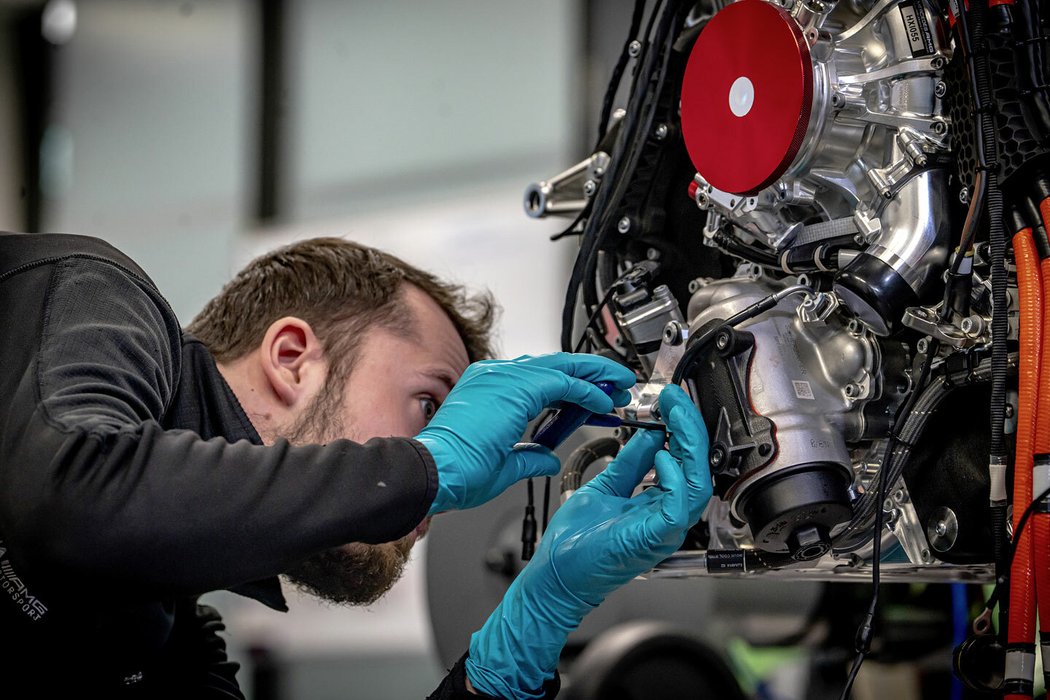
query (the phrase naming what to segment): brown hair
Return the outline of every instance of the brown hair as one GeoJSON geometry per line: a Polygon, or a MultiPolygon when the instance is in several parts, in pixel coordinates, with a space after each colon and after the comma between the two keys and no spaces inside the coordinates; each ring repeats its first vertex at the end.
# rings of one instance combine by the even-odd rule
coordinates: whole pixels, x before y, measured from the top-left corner
{"type": "Polygon", "coordinates": [[[220,363],[236,360],[257,348],[270,324],[284,316],[296,316],[308,322],[323,345],[332,378],[348,378],[357,348],[367,330],[377,325],[405,333],[413,332],[402,293],[404,283],[413,284],[430,296],[448,315],[464,343],[470,362],[493,356],[490,336],[497,309],[490,293],[469,294],[463,287],[448,283],[383,251],[337,237],[320,237],[296,242],[256,258],[237,274],[190,323],[186,330],[198,338],[220,363]]]}

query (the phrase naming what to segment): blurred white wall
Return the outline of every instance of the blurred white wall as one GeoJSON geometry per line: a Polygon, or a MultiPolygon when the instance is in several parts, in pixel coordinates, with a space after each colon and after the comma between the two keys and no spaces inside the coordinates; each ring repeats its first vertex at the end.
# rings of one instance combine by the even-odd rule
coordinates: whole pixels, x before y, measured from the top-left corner
{"type": "MultiPolygon", "coordinates": [[[[22,224],[22,214],[20,201],[22,188],[19,176],[19,170],[23,156],[18,131],[17,101],[2,97],[13,95],[15,88],[15,77],[12,71],[0,68],[0,230],[18,231],[22,224]]],[[[0,66],[11,66],[13,62],[13,53],[12,36],[5,32],[0,32],[0,66]]]]}
{"type": "Polygon", "coordinates": [[[112,242],[136,259],[166,294],[183,323],[219,289],[227,276],[233,241],[244,226],[250,194],[254,126],[250,98],[253,91],[254,4],[243,0],[209,0],[205,2],[94,0],[76,3],[76,33],[56,52],[53,115],[42,148],[43,230],[93,235],[112,242]]]}

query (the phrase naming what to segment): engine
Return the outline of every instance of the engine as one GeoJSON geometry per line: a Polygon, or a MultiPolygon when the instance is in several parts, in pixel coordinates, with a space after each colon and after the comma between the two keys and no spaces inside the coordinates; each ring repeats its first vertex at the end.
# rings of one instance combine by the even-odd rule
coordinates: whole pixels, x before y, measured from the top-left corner
{"type": "Polygon", "coordinates": [[[1050,393],[1050,353],[1044,354],[1042,299],[1050,279],[1048,144],[1050,109],[1045,17],[1033,1],[973,2],[965,8],[923,0],[706,0],[696,3],[657,2],[645,31],[636,19],[606,97],[596,146],[584,161],[526,190],[525,209],[530,216],[573,216],[562,236],[579,243],[562,319],[562,349],[603,353],[637,370],[633,402],[620,412],[627,422],[659,420],[656,397],[668,382],[686,386],[706,421],[716,496],[680,551],[655,569],[654,576],[768,576],[804,580],[862,579],[879,573],[888,580],[1000,582],[995,593],[1004,597],[1007,573],[1020,592],[1032,588],[1050,542],[1039,526],[1028,549],[1015,541],[1027,521],[1045,518],[1050,446],[1050,409],[1038,405],[1041,381],[1050,393]],[[628,103],[615,111],[612,102],[620,81],[630,78],[628,103]]]}

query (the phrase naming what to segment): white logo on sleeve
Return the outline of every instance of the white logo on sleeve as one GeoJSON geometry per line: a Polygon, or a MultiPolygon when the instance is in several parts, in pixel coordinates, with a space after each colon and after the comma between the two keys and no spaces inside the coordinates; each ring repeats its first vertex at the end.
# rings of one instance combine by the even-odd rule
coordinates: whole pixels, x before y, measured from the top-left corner
{"type": "Polygon", "coordinates": [[[40,599],[30,594],[26,586],[16,574],[10,561],[5,557],[7,550],[2,540],[0,543],[0,588],[6,594],[10,596],[12,601],[31,619],[35,621],[41,620],[48,610],[40,599]]]}

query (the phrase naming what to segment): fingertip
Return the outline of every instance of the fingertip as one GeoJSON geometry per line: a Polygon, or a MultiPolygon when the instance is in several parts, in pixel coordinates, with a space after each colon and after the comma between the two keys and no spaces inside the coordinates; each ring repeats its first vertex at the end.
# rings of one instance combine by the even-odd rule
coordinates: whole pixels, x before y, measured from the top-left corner
{"type": "Polygon", "coordinates": [[[559,458],[550,449],[535,443],[518,443],[513,448],[512,453],[514,457],[522,478],[541,476],[554,476],[561,470],[561,464],[559,458]]]}
{"type": "Polygon", "coordinates": [[[652,444],[663,445],[666,441],[665,433],[661,430],[651,430],[645,429],[637,432],[632,438],[652,444]]]}
{"type": "Polygon", "coordinates": [[[668,489],[672,490],[681,485],[684,480],[683,472],[679,463],[667,450],[661,450],[655,454],[654,465],[661,485],[668,489]]]}
{"type": "Polygon", "coordinates": [[[630,392],[624,389],[618,389],[613,392],[610,395],[615,406],[620,407],[628,405],[632,399],[630,392]]]}
{"type": "Polygon", "coordinates": [[[673,384],[669,384],[664,386],[660,393],[659,398],[661,409],[665,410],[669,413],[674,406],[679,406],[687,403],[692,404],[692,400],[689,396],[680,386],[673,384]]]}

